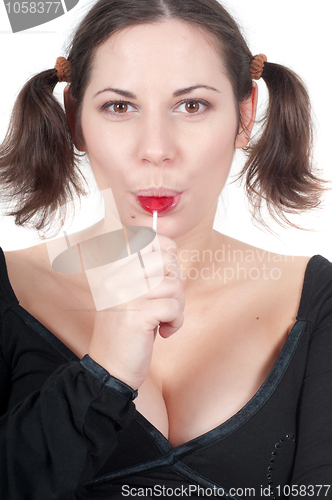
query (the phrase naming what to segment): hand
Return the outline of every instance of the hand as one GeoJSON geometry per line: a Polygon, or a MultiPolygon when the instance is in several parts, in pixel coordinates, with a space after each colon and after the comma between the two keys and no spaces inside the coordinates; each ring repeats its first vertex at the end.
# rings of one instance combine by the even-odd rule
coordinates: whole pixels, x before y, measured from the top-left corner
{"type": "Polygon", "coordinates": [[[104,274],[100,287],[101,294],[113,294],[112,301],[118,305],[96,312],[94,329],[88,352],[89,356],[102,366],[113,376],[124,382],[135,390],[139,388],[147,376],[151,360],[155,335],[159,325],[159,334],[165,339],[176,332],[183,324],[184,299],[183,282],[180,269],[176,260],[176,246],[174,241],[162,235],[157,235],[158,242],[155,241],[141,251],[145,267],[145,271],[151,283],[156,280],[160,283],[149,291],[143,276],[142,268],[134,264],[134,259],[125,259],[118,261],[116,266],[109,266],[104,274]],[[148,290],[146,293],[132,300],[125,300],[133,290],[148,290]]]}

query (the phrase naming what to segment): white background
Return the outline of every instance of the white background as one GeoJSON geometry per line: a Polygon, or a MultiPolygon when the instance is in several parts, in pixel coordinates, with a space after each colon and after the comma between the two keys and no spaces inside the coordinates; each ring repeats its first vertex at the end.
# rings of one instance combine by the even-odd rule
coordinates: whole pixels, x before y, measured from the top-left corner
{"type": "MultiPolygon", "coordinates": [[[[310,0],[224,0],[224,4],[240,23],[253,54],[265,52],[269,61],[284,64],[299,74],[307,84],[312,101],[316,125],[316,140],[315,159],[325,178],[332,181],[332,170],[330,149],[332,130],[330,119],[332,110],[331,99],[331,66],[330,0],[318,0],[314,3],[310,0]]],[[[3,2],[0,3],[0,43],[1,65],[0,90],[0,143],[4,138],[15,98],[25,81],[36,73],[53,67],[57,56],[66,55],[65,49],[69,34],[82,16],[94,2],[81,0],[79,4],[71,11],[60,18],[38,27],[18,33],[12,33],[3,2]]],[[[215,226],[220,231],[259,247],[280,253],[310,255],[319,253],[332,260],[332,185],[325,197],[323,208],[314,215],[308,213],[293,219],[300,225],[314,231],[284,229],[275,225],[270,225],[279,235],[272,234],[253,225],[241,186],[231,184],[225,190],[217,214],[215,226]]],[[[0,246],[5,250],[27,247],[41,242],[35,233],[15,226],[9,217],[0,217],[0,246]]],[[[91,202],[88,198],[84,203],[78,224],[85,223],[91,212],[91,202]]],[[[265,87],[263,82],[259,82],[261,103],[265,101],[265,87]]],[[[58,84],[55,92],[60,101],[64,84],[58,84]]],[[[235,162],[235,169],[244,160],[239,153],[235,162]]]]}

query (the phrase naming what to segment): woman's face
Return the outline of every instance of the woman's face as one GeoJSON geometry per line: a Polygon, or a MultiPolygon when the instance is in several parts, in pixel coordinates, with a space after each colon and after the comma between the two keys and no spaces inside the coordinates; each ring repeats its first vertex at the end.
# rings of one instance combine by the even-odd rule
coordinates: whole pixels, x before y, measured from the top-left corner
{"type": "MultiPolygon", "coordinates": [[[[93,64],[91,79],[83,99],[81,121],[84,143],[83,149],[87,152],[98,186],[102,190],[111,188],[121,220],[124,225],[139,225],[152,226],[152,215],[137,202],[139,191],[155,188],[167,188],[179,193],[173,201],[176,206],[160,214],[158,221],[158,232],[174,239],[198,227],[212,226],[218,199],[228,176],[235,148],[245,146],[248,141],[244,132],[238,135],[238,117],[230,82],[224,72],[220,56],[205,34],[184,23],[173,20],[159,23],[139,25],[125,29],[112,36],[97,49],[93,64]]],[[[248,122],[252,113],[252,101],[247,106],[248,122]]]]}

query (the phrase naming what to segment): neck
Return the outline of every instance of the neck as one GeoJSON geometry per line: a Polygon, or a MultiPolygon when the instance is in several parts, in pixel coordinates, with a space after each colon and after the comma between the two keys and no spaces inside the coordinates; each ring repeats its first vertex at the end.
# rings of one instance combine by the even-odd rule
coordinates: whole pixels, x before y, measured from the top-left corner
{"type": "Polygon", "coordinates": [[[197,289],[204,290],[209,290],[216,283],[215,272],[221,264],[215,259],[218,259],[218,252],[222,247],[225,237],[220,233],[213,229],[213,222],[202,221],[202,223],[195,227],[191,232],[176,239],[175,242],[177,245],[177,262],[181,269],[184,280],[184,289],[187,294],[194,290],[197,294],[197,289]]]}
{"type": "MultiPolygon", "coordinates": [[[[196,294],[198,290],[208,290],[219,281],[216,272],[221,266],[219,253],[223,247],[226,237],[213,229],[214,213],[210,213],[207,218],[203,219],[197,226],[187,233],[182,235],[174,240],[177,246],[177,262],[181,269],[182,275],[184,279],[184,291],[189,294],[193,290],[196,294]]],[[[104,219],[88,229],[90,236],[114,231],[123,227],[120,221],[108,210],[106,210],[104,219]]]]}

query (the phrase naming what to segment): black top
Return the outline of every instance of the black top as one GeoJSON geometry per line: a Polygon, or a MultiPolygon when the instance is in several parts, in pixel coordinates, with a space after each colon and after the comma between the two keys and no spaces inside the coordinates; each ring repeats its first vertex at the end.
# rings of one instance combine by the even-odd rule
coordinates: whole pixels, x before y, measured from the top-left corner
{"type": "Polygon", "coordinates": [[[20,306],[8,280],[4,256],[0,250],[0,303],[2,330],[0,340],[0,460],[0,498],[8,500],[107,500],[129,498],[169,497],[218,498],[232,494],[233,498],[282,498],[287,497],[332,499],[332,264],[320,256],[312,257],[307,266],[297,320],[274,366],[260,389],[240,411],[216,428],[180,446],[173,447],[165,437],[134,408],[132,390],[86,356],[81,361],[45,327],[20,306]]]}

